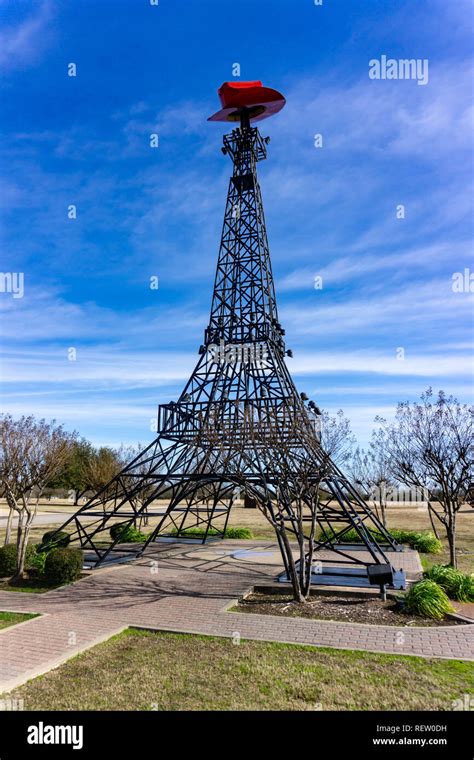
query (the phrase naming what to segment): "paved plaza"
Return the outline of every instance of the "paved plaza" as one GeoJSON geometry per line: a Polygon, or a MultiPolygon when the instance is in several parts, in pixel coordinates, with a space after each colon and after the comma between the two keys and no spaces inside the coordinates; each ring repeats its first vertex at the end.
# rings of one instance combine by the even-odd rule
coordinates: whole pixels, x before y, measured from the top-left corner
{"type": "MultiPolygon", "coordinates": [[[[474,625],[434,627],[403,627],[356,624],[265,615],[235,613],[228,610],[240,596],[253,586],[275,582],[281,571],[281,558],[274,542],[225,540],[207,545],[176,543],[156,543],[142,559],[95,570],[87,577],[71,585],[42,594],[0,591],[0,611],[39,612],[41,616],[0,631],[0,692],[6,692],[59,665],[74,655],[133,625],[163,631],[185,632],[246,639],[292,643],[376,652],[474,660],[474,625]]],[[[407,551],[399,556],[408,576],[416,577],[421,569],[417,552],[407,551]]]]}

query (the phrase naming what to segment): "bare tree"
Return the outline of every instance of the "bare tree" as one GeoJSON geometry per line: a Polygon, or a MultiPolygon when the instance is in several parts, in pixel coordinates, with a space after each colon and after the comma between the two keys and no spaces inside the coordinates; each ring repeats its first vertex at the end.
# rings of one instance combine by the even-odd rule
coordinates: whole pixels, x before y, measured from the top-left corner
{"type": "MultiPolygon", "coordinates": [[[[131,494],[130,499],[130,503],[134,511],[140,515],[138,521],[135,517],[133,525],[141,531],[142,526],[147,526],[149,522],[148,513],[148,505],[142,510],[142,506],[151,495],[155,485],[153,480],[149,480],[145,477],[149,472],[149,463],[145,460],[139,460],[134,466],[134,474],[139,473],[141,477],[130,477],[125,472],[122,478],[124,482],[128,482],[128,490],[131,494]]],[[[136,446],[121,446],[118,452],[119,459],[125,464],[134,461],[144,450],[146,446],[138,442],[136,446]]]]}
{"type": "Polygon", "coordinates": [[[329,455],[333,462],[340,466],[346,464],[351,458],[353,448],[355,444],[355,438],[351,430],[350,420],[346,418],[342,409],[339,409],[335,416],[331,416],[327,411],[323,410],[319,417],[319,421],[321,428],[321,445],[325,453],[329,455]]]}
{"type": "Polygon", "coordinates": [[[73,505],[78,505],[81,498],[86,492],[91,490],[91,485],[88,481],[88,475],[90,471],[88,464],[95,456],[95,451],[91,443],[84,439],[82,439],[74,442],[71,456],[66,462],[62,468],[48,484],[48,488],[57,489],[62,489],[69,492],[72,497],[73,505]]]}
{"type": "Polygon", "coordinates": [[[315,451],[314,440],[308,429],[301,422],[296,424],[293,436],[287,440],[275,440],[275,445],[270,447],[269,452],[270,468],[279,473],[279,480],[275,490],[275,498],[256,504],[273,527],[276,533],[288,577],[291,583],[295,600],[305,602],[310,595],[312,576],[315,571],[313,565],[316,542],[316,530],[321,498],[324,493],[321,487],[324,477],[329,474],[330,462],[327,456],[320,451],[315,451]],[[291,542],[296,540],[298,561],[296,563],[291,542]],[[295,440],[299,441],[295,447],[295,440]]]}
{"type": "Polygon", "coordinates": [[[124,464],[121,451],[106,447],[101,447],[93,452],[93,454],[85,459],[82,464],[81,475],[83,481],[87,483],[90,490],[94,491],[100,499],[104,509],[110,498],[112,498],[115,485],[111,482],[116,475],[120,472],[124,464]],[[111,483],[111,489],[106,487],[111,483]]]}
{"type": "Polygon", "coordinates": [[[244,419],[236,417],[234,425],[223,423],[219,413],[209,419],[196,440],[197,447],[203,440],[209,451],[214,471],[228,471],[235,485],[243,487],[256,501],[256,505],[275,530],[287,575],[292,585],[294,599],[304,603],[310,594],[316,538],[317,519],[322,492],[321,486],[331,467],[330,459],[317,444],[315,419],[311,417],[311,412],[296,403],[293,409],[272,408],[270,402],[266,411],[253,411],[250,406],[244,413],[244,419]],[[256,461],[259,468],[259,479],[248,482],[247,473],[254,475],[256,461]],[[291,543],[297,541],[297,560],[291,543]]]}
{"type": "Polygon", "coordinates": [[[384,430],[387,454],[393,475],[399,481],[411,487],[426,489],[430,495],[429,508],[445,529],[449,546],[450,564],[456,567],[456,516],[467,496],[472,475],[473,408],[459,402],[452,396],[448,397],[440,390],[435,398],[430,387],[421,397],[421,402],[405,402],[398,404],[394,422],[390,423],[381,418],[377,418],[384,430]],[[434,495],[437,500],[435,507],[434,495]]]}
{"type": "Polygon", "coordinates": [[[371,498],[377,516],[386,528],[386,512],[388,499],[396,487],[396,482],[393,476],[390,459],[387,448],[386,431],[382,428],[373,431],[368,451],[358,447],[355,451],[349,468],[356,485],[361,486],[362,496],[371,498]]]}
{"type": "Polygon", "coordinates": [[[370,473],[368,455],[365,449],[358,446],[353,453],[348,468],[355,487],[362,498],[368,499],[370,495],[370,473]]]}
{"type": "Polygon", "coordinates": [[[49,423],[44,420],[36,421],[33,416],[23,417],[15,421],[11,415],[4,415],[0,420],[0,471],[1,487],[10,508],[11,516],[15,511],[18,515],[17,540],[17,565],[14,581],[23,578],[26,552],[32,523],[36,514],[39,501],[47,484],[63,466],[71,453],[76,434],[65,432],[62,426],[57,426],[54,420],[49,423]]]}

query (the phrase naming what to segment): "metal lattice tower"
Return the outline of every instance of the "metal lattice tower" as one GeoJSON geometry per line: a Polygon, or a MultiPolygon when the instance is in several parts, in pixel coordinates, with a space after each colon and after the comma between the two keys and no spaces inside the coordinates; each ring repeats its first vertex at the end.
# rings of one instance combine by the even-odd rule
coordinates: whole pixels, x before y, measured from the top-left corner
{"type": "MultiPolygon", "coordinates": [[[[337,466],[331,462],[320,446],[317,406],[309,409],[295,387],[285,362],[284,330],[279,322],[260,187],[257,178],[257,163],[267,157],[267,141],[251,123],[252,111],[244,107],[237,112],[240,124],[224,137],[223,153],[231,157],[234,172],[230,178],[210,315],[196,367],[177,401],[158,406],[158,437],[59,529],[72,528],[71,537],[79,541],[92,565],[99,565],[114,553],[140,555],[155,541],[182,537],[190,527],[204,528],[203,539],[223,537],[237,490],[255,499],[257,505],[283,499],[282,478],[286,483],[285,519],[292,533],[298,533],[291,501],[302,453],[314,461],[315,472],[324,467],[325,477],[321,484],[329,498],[321,504],[319,522],[322,532],[317,548],[334,550],[350,576],[355,557],[339,540],[349,529],[355,529],[371,559],[362,564],[392,571],[387,553],[400,548],[337,466]],[[110,537],[110,526],[120,522],[125,528],[144,518],[158,520],[145,545],[124,547],[110,537]],[[378,544],[367,528],[375,529],[384,539],[378,544]]],[[[400,585],[405,581],[400,573],[396,574],[400,585]]]]}

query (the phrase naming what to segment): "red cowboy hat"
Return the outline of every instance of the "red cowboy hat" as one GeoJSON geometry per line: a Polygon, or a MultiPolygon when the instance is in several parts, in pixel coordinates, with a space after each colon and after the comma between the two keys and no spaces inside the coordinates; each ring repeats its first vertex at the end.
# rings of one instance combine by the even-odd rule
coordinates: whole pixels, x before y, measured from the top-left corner
{"type": "Polygon", "coordinates": [[[247,82],[233,81],[223,83],[218,92],[222,105],[222,109],[208,118],[208,121],[214,121],[235,122],[240,120],[240,115],[243,109],[247,109],[250,121],[258,121],[273,115],[282,109],[286,101],[282,94],[272,88],[264,87],[261,81],[253,81],[247,82]]]}

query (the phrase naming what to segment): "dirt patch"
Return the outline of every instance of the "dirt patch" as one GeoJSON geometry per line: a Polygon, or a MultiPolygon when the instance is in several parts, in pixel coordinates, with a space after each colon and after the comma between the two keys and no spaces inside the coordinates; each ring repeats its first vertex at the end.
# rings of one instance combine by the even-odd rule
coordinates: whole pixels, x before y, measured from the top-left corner
{"type": "Polygon", "coordinates": [[[300,617],[354,623],[401,626],[445,626],[461,624],[452,618],[440,621],[421,617],[405,612],[399,602],[393,599],[382,600],[376,597],[351,594],[318,594],[310,597],[307,603],[300,603],[293,601],[291,595],[267,593],[253,593],[240,601],[232,611],[292,617],[300,617]]]}

